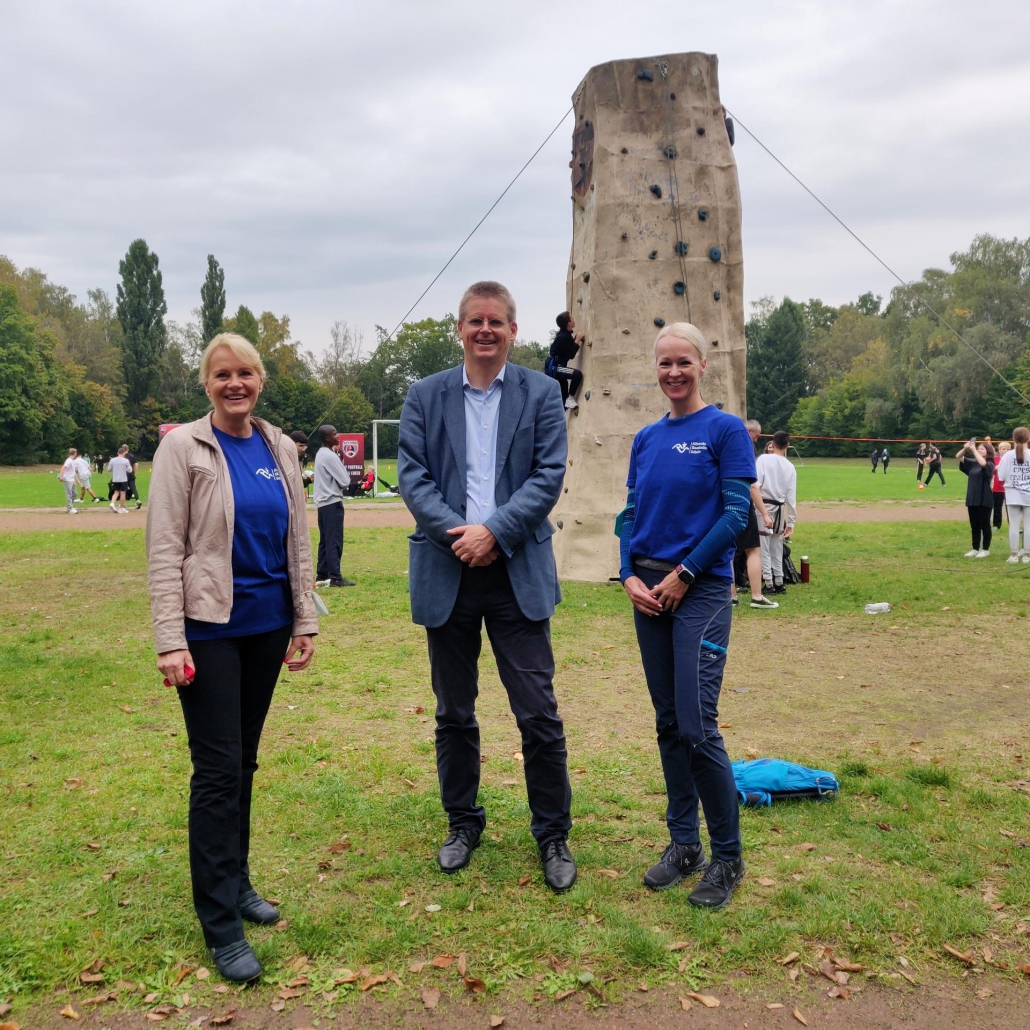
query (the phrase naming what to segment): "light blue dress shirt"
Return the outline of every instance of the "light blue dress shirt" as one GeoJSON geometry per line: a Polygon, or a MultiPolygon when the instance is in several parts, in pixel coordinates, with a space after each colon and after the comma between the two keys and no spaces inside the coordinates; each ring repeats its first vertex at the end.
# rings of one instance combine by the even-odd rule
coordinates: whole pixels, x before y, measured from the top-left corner
{"type": "Polygon", "coordinates": [[[467,497],[465,518],[468,525],[482,524],[494,513],[496,506],[495,500],[498,415],[506,364],[485,392],[470,385],[464,365],[462,370],[466,444],[467,497]]]}

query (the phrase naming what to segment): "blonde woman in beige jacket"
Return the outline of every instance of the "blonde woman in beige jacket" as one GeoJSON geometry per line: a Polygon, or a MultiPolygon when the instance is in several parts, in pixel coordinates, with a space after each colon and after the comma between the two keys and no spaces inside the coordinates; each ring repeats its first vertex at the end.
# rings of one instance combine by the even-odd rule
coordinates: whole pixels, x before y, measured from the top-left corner
{"type": "Polygon", "coordinates": [[[241,983],[256,978],[263,968],[244,937],[243,922],[273,923],[280,913],[252,887],[248,862],[252,786],[260,735],[281,667],[297,672],[311,664],[318,625],[312,592],[313,575],[302,478],[295,443],[278,429],[252,415],[266,377],[259,354],[246,338],[222,333],[211,340],[201,359],[200,378],[214,408],[207,416],[169,432],[156,452],[148,501],[147,542],[151,604],[159,671],[177,688],[184,715],[193,766],[189,811],[189,849],[194,902],[207,944],[222,976],[241,983]]]}

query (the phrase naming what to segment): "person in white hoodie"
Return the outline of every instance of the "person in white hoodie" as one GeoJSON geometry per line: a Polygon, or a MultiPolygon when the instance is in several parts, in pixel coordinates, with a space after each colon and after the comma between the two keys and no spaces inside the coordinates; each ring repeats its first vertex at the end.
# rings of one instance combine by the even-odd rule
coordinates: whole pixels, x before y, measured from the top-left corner
{"type": "Polygon", "coordinates": [[[1006,563],[1015,564],[1019,562],[1030,563],[1030,542],[1027,535],[1030,530],[1030,430],[1022,426],[1015,429],[1013,433],[1014,448],[1004,453],[996,471],[997,478],[1004,484],[1006,504],[1009,516],[1010,555],[1006,563]],[[1019,537],[1022,529],[1022,545],[1019,537]]]}
{"type": "Polygon", "coordinates": [[[796,471],[792,463],[785,457],[790,437],[785,431],[777,431],[772,437],[772,452],[761,455],[756,461],[757,482],[766,510],[773,520],[772,527],[760,526],[760,533],[763,584],[766,593],[784,593],[782,561],[784,540],[791,536],[797,519],[796,500],[796,471]]]}
{"type": "Polygon", "coordinates": [[[67,457],[57,478],[64,486],[66,497],[66,509],[69,514],[76,514],[77,510],[73,507],[76,496],[76,487],[75,478],[78,453],[76,448],[70,448],[67,457]]]}

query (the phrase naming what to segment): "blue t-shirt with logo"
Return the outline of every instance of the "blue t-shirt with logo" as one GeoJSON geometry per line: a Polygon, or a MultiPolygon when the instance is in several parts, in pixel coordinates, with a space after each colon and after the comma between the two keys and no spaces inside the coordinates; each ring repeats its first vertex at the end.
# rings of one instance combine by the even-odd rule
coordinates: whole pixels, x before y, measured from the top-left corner
{"type": "MultiPolygon", "coordinates": [[[[668,415],[638,432],[632,446],[627,486],[635,491],[635,512],[630,546],[632,555],[678,564],[698,545],[723,515],[721,480],[731,478],[755,481],[756,473],[753,444],[741,419],[709,405],[694,413],[674,419],[668,415]]],[[[705,570],[711,575],[732,581],[732,544],[705,570]]]]}
{"type": "Polygon", "coordinates": [[[235,437],[212,427],[228,466],[233,493],[235,514],[232,551],[233,601],[229,623],[219,624],[185,618],[186,640],[212,640],[252,635],[277,629],[293,623],[292,596],[288,575],[286,541],[289,521],[289,511],[280,471],[264,438],[256,429],[248,438],[235,437]]]}

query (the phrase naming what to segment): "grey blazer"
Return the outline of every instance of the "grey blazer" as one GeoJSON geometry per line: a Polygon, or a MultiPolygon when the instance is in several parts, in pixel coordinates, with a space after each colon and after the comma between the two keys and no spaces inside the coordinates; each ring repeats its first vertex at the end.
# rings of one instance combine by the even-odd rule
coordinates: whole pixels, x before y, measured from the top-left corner
{"type": "MultiPolygon", "coordinates": [[[[508,572],[519,608],[529,620],[549,619],[561,597],[551,541],[554,529],[547,517],[560,496],[567,460],[565,417],[558,381],[510,362],[506,367],[499,408],[495,488],[496,510],[485,522],[507,560],[508,572]]],[[[400,494],[417,522],[416,530],[409,538],[409,587],[413,622],[432,628],[445,624],[452,611],[460,584],[462,564],[450,549],[454,541],[445,531],[465,523],[467,484],[465,416],[461,365],[412,384],[402,411],[399,435],[398,476],[400,494]]]]}

